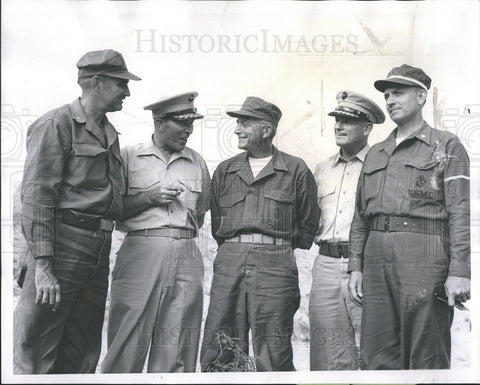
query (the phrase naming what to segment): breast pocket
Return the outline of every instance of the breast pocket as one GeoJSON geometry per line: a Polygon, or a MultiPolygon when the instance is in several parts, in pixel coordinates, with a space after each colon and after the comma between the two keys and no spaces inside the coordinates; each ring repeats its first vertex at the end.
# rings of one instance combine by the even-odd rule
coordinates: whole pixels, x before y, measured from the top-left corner
{"type": "Polygon", "coordinates": [[[129,175],[128,182],[128,186],[129,194],[133,195],[139,192],[144,191],[150,190],[156,188],[160,184],[159,175],[155,170],[147,169],[136,171],[131,171],[129,175]]]}
{"type": "Polygon", "coordinates": [[[318,191],[318,197],[317,199],[319,206],[327,204],[331,201],[335,201],[335,194],[336,188],[335,186],[331,186],[329,187],[320,185],[318,191]]]}
{"type": "Polygon", "coordinates": [[[414,159],[406,160],[405,165],[407,168],[407,194],[410,200],[414,200],[422,206],[422,202],[429,202],[443,200],[443,176],[439,169],[435,161],[428,159],[414,159]]]}
{"type": "Polygon", "coordinates": [[[197,202],[200,196],[201,192],[201,182],[197,180],[190,180],[188,181],[179,181],[179,184],[183,187],[184,191],[177,198],[184,203],[187,208],[191,210],[196,210],[197,202]]]}
{"type": "Polygon", "coordinates": [[[106,187],[108,183],[107,172],[107,150],[100,146],[92,144],[74,144],[72,147],[72,162],[71,162],[69,175],[66,179],[68,183],[74,186],[85,187],[106,187]]]}
{"type": "Polygon", "coordinates": [[[245,192],[228,192],[228,191],[220,196],[219,203],[221,210],[221,220],[222,226],[238,226],[242,219],[244,215],[245,192]]]}
{"type": "Polygon", "coordinates": [[[374,200],[378,197],[380,193],[383,189],[384,182],[386,169],[388,162],[387,160],[382,160],[379,162],[374,164],[370,163],[366,163],[363,168],[364,180],[364,191],[366,203],[367,202],[374,200]]]}
{"type": "Polygon", "coordinates": [[[268,218],[268,221],[276,230],[289,232],[293,230],[293,224],[295,220],[295,199],[293,195],[289,193],[280,190],[268,189],[264,194],[265,201],[264,214],[264,218],[268,218]]]}

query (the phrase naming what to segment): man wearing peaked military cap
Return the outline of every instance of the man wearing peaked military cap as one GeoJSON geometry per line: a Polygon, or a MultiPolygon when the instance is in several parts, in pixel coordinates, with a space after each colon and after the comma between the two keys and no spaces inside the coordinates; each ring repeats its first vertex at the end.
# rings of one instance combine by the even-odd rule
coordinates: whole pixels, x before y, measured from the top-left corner
{"type": "Polygon", "coordinates": [[[249,333],[251,329],[257,371],[285,371],[294,370],[291,341],[294,315],[299,305],[298,274],[293,253],[294,248],[310,249],[318,223],[319,212],[316,202],[316,185],[312,174],[303,160],[280,151],[272,143],[282,113],[277,106],[257,97],[247,97],[240,110],[226,112],[230,116],[238,118],[235,133],[238,137],[238,147],[246,151],[221,163],[217,168],[212,179],[212,233],[219,246],[216,260],[200,361],[203,371],[224,371],[224,367],[231,365],[234,358],[229,350],[222,347],[221,332],[240,340],[239,347],[248,355],[249,333]]]}
{"type": "Polygon", "coordinates": [[[348,294],[346,287],[348,280],[347,268],[348,264],[348,243],[350,227],[353,216],[357,182],[366,155],[369,149],[368,138],[374,124],[382,124],[385,120],[385,115],[377,104],[363,95],[354,91],[342,90],[337,93],[337,107],[327,115],[335,117],[334,127],[336,143],[340,151],[317,165],[314,174],[318,189],[318,203],[321,213],[318,232],[314,241],[319,245],[319,254],[316,258],[312,271],[312,283],[309,302],[310,336],[310,370],[354,370],[358,369],[357,358],[357,350],[360,340],[361,308],[353,303],[348,294]]]}
{"type": "Polygon", "coordinates": [[[94,373],[100,354],[105,304],[108,286],[109,254],[114,220],[119,219],[123,209],[121,195],[124,189],[119,144],[117,132],[106,117],[105,113],[122,110],[123,99],[130,95],[128,81],[141,79],[129,72],[120,53],[110,50],[88,52],[76,63],[79,70],[78,82],[83,91],[80,98],[41,117],[27,129],[27,155],[22,186],[22,226],[29,248],[29,256],[34,257],[22,266],[19,284],[23,287],[14,315],[14,373],[19,374],[56,373],[94,373]]]}
{"type": "Polygon", "coordinates": [[[118,253],[112,279],[111,298],[108,328],[108,351],[100,369],[105,373],[142,372],[148,351],[149,352],[147,372],[195,372],[203,307],[203,267],[202,256],[194,240],[209,208],[210,175],[204,160],[198,153],[185,146],[193,128],[193,121],[204,117],[195,111],[194,102],[198,92],[188,92],[177,95],[166,97],[143,108],[152,111],[154,122],[154,133],[149,142],[123,148],[121,154],[124,164],[124,175],[127,189],[124,198],[124,213],[116,228],[127,234],[118,253]]]}
{"type": "Polygon", "coordinates": [[[373,146],[366,158],[359,178],[354,217],[350,232],[349,289],[353,301],[362,305],[361,352],[365,369],[445,369],[450,367],[451,338],[450,332],[453,316],[453,306],[470,298],[469,159],[464,147],[455,135],[432,128],[423,119],[422,111],[431,83],[430,77],[421,69],[404,64],[391,70],[386,78],[374,83],[375,88],[384,94],[387,111],[397,127],[385,140],[373,146]]]}

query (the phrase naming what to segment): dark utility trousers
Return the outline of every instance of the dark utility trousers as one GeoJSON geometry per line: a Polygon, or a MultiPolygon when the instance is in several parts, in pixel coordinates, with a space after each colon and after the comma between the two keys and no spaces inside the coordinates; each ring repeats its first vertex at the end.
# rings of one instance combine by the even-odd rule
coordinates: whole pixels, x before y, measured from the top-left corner
{"type": "Polygon", "coordinates": [[[18,304],[14,312],[14,374],[73,373],[94,373],[100,355],[106,296],[108,287],[109,257],[111,242],[111,233],[103,231],[96,232],[57,222],[56,227],[55,250],[53,260],[53,272],[59,283],[61,290],[61,304],[55,312],[51,311],[51,306],[36,304],[35,269],[35,260],[30,261],[18,304]]]}
{"type": "Polygon", "coordinates": [[[447,253],[448,245],[445,236],[404,232],[392,232],[388,233],[372,231],[367,241],[364,254],[363,285],[364,292],[361,337],[361,357],[364,369],[445,369],[450,367],[450,358],[451,346],[450,329],[453,319],[453,310],[445,303],[435,298],[434,293],[445,294],[444,287],[448,272],[449,262],[447,253]]]}
{"type": "Polygon", "coordinates": [[[294,371],[291,339],[293,328],[293,317],[299,305],[300,298],[298,284],[298,273],[295,259],[291,247],[262,244],[232,243],[224,243],[219,249],[214,264],[214,273],[210,296],[210,303],[205,328],[200,360],[202,371],[222,371],[222,367],[229,365],[235,358],[233,352],[223,347],[221,354],[217,338],[221,332],[234,339],[240,349],[248,355],[249,345],[249,329],[252,331],[253,350],[257,371],[294,371]]]}

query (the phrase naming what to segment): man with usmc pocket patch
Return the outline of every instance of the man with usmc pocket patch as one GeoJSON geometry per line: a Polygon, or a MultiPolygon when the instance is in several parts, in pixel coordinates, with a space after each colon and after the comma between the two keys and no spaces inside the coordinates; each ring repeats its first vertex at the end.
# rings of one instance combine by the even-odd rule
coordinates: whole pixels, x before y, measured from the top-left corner
{"type": "Polygon", "coordinates": [[[398,127],[385,140],[373,146],[367,155],[358,184],[355,212],[350,234],[349,289],[352,299],[363,306],[361,340],[364,369],[444,369],[450,367],[451,340],[450,329],[453,318],[453,306],[456,301],[464,302],[470,298],[470,252],[469,157],[456,135],[431,128],[423,119],[422,112],[431,83],[430,77],[421,69],[404,64],[391,70],[386,80],[375,81],[375,88],[384,94],[387,112],[398,127]]]}

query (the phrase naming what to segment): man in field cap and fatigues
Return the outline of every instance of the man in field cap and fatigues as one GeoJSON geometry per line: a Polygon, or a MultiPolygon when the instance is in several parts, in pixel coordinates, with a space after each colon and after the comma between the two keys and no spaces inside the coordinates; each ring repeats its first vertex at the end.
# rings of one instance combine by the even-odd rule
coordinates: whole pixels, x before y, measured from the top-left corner
{"type": "Polygon", "coordinates": [[[421,69],[404,64],[391,70],[386,79],[376,81],[374,85],[384,96],[388,113],[397,126],[387,139],[373,146],[366,157],[358,184],[355,211],[350,233],[349,288],[352,299],[363,306],[361,341],[361,353],[365,369],[445,369],[450,367],[451,340],[450,335],[454,303],[470,299],[470,252],[469,159],[464,147],[456,136],[448,132],[434,129],[423,120],[422,112],[431,83],[430,77],[421,69]]]}
{"type": "Polygon", "coordinates": [[[14,314],[14,374],[61,373],[94,373],[100,355],[105,305],[108,287],[109,255],[114,220],[121,218],[123,208],[121,195],[125,191],[117,132],[106,116],[106,112],[121,111],[124,98],[130,96],[128,81],[141,79],[129,72],[121,54],[110,49],[85,53],[77,63],[79,84],[82,90],[81,97],[68,104],[47,113],[30,126],[27,133],[27,152],[22,189],[22,226],[32,260],[21,269],[26,273],[20,298],[14,314]]]}
{"type": "Polygon", "coordinates": [[[287,371],[294,370],[291,341],[293,330],[293,318],[299,304],[298,272],[293,252],[295,248],[310,249],[318,224],[318,207],[316,203],[317,190],[313,176],[303,160],[280,151],[272,143],[282,113],[277,106],[258,97],[247,97],[240,110],[228,111],[228,115],[237,118],[235,133],[238,137],[238,147],[245,151],[221,163],[217,168],[212,179],[212,233],[218,245],[218,252],[214,262],[214,274],[211,288],[210,301],[200,359],[202,371],[251,370],[246,362],[236,363],[233,351],[226,348],[226,337],[232,338],[236,347],[248,355],[249,349],[249,330],[252,334],[253,351],[257,371],[287,371]]]}

